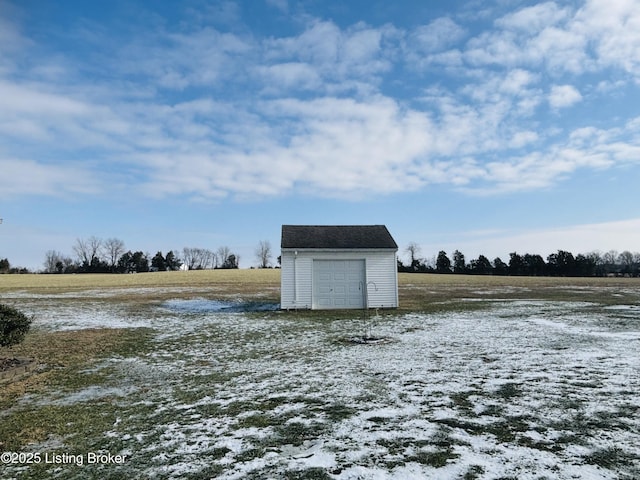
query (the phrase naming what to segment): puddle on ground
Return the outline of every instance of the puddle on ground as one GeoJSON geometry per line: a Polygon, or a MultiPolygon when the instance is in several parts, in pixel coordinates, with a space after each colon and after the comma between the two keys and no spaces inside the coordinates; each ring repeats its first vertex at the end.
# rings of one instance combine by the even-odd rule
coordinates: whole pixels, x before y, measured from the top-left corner
{"type": "Polygon", "coordinates": [[[163,309],[178,313],[213,313],[217,312],[232,313],[239,313],[276,311],[280,309],[280,304],[276,303],[247,301],[226,301],[199,298],[195,299],[176,299],[165,301],[161,306],[163,309]]]}

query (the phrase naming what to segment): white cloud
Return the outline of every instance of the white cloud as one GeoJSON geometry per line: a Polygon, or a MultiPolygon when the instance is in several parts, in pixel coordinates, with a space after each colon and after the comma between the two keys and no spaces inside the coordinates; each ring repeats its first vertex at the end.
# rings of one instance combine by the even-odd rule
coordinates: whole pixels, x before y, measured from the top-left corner
{"type": "Polygon", "coordinates": [[[549,94],[548,100],[551,107],[557,109],[569,107],[582,100],[582,96],[578,90],[572,85],[553,85],[549,94]]]}
{"type": "MultiPolygon", "coordinates": [[[[444,50],[461,43],[467,33],[450,18],[442,18],[402,35],[394,25],[376,28],[360,23],[341,29],[334,22],[311,19],[296,36],[261,38],[224,33],[211,27],[140,32],[128,45],[113,46],[119,53],[110,67],[143,80],[93,86],[93,79],[65,81],[61,73],[48,83],[32,82],[26,69],[22,81],[0,77],[0,134],[28,153],[12,157],[36,158],[29,153],[40,147],[64,163],[66,153],[100,162],[105,171],[115,165],[125,168],[120,183],[143,181],[153,195],[184,195],[209,198],[249,194],[272,195],[302,192],[325,196],[356,197],[419,189],[436,182],[477,193],[514,191],[548,187],[582,168],[600,169],[636,161],[639,144],[640,128],[631,122],[623,128],[592,128],[587,123],[565,137],[534,114],[545,99],[556,113],[585,99],[575,85],[555,84],[556,69],[578,72],[599,62],[586,62],[588,40],[607,41],[598,35],[636,18],[627,1],[615,3],[610,19],[594,35],[584,30],[598,10],[596,1],[577,12],[548,3],[522,9],[495,21],[497,29],[478,34],[459,49],[444,50]],[[386,75],[391,68],[402,68],[408,58],[460,69],[455,82],[427,83],[422,100],[388,94],[402,79],[386,75]],[[189,101],[180,101],[173,89],[185,89],[189,101]],[[403,40],[408,42],[404,58],[396,58],[403,40]],[[151,88],[147,95],[136,95],[128,91],[151,88]],[[136,172],[132,180],[126,180],[128,171],[136,172]],[[225,82],[234,86],[224,91],[225,82]]],[[[608,49],[601,49],[600,64],[617,64],[608,49]]],[[[618,44],[634,40],[632,34],[618,34],[618,44]]],[[[54,192],[43,183],[38,190],[54,192]]]]}
{"type": "Polygon", "coordinates": [[[268,94],[280,94],[284,92],[290,92],[298,90],[320,90],[323,85],[322,79],[316,70],[310,65],[306,63],[296,62],[289,62],[266,66],[257,67],[257,70],[264,78],[266,85],[264,91],[268,94]]]}
{"type": "Polygon", "coordinates": [[[105,147],[120,150],[120,145],[112,139],[114,134],[124,134],[131,130],[129,125],[110,107],[94,103],[90,100],[74,97],[74,88],[61,88],[45,84],[24,82],[20,85],[0,80],[0,110],[4,112],[0,122],[0,134],[30,150],[44,149],[40,156],[48,158],[62,151],[71,151],[89,147],[105,147]]]}
{"type": "MultiPolygon", "coordinates": [[[[379,75],[390,68],[391,63],[383,50],[382,44],[385,37],[394,35],[394,29],[390,27],[372,28],[360,23],[342,31],[332,22],[314,20],[308,25],[303,32],[296,36],[266,40],[263,45],[265,52],[265,65],[257,69],[262,73],[290,70],[295,65],[298,73],[303,71],[306,79],[312,78],[321,79],[322,83],[317,84],[320,92],[328,93],[338,90],[346,91],[354,88],[358,91],[367,90],[366,85],[377,83],[379,75]],[[365,88],[358,88],[361,84],[365,88]]],[[[278,85],[267,85],[268,89],[280,87],[278,85]]]]}
{"type": "Polygon", "coordinates": [[[87,106],[81,102],[67,96],[47,92],[45,85],[32,85],[28,86],[0,81],[0,110],[6,113],[53,116],[64,115],[83,115],[87,113],[87,106]]]}
{"type": "Polygon", "coordinates": [[[574,30],[591,39],[594,46],[597,62],[603,67],[613,66],[631,74],[635,77],[636,82],[640,82],[640,33],[640,9],[636,0],[588,0],[576,15],[575,20],[572,26],[574,30]]]}
{"type": "MultiPolygon", "coordinates": [[[[169,89],[182,90],[192,86],[200,86],[213,87],[228,79],[243,75],[246,63],[250,61],[256,47],[251,40],[232,33],[225,33],[209,26],[201,28],[195,28],[188,32],[169,32],[162,30],[151,32],[143,32],[126,45],[114,45],[118,53],[111,65],[113,69],[125,75],[145,75],[153,85],[169,89]]],[[[104,38],[104,43],[112,40],[104,38]]]]}
{"type": "Polygon", "coordinates": [[[551,75],[555,75],[565,72],[579,74],[592,69],[592,61],[589,57],[588,50],[589,38],[574,31],[570,28],[548,27],[538,35],[528,40],[523,55],[534,65],[544,64],[551,75]]]}
{"type": "Polygon", "coordinates": [[[437,19],[426,25],[419,26],[409,33],[407,40],[408,44],[408,49],[418,57],[422,54],[433,53],[449,48],[461,40],[465,35],[465,30],[448,17],[443,17],[437,19]]]}
{"type": "Polygon", "coordinates": [[[501,29],[484,32],[469,41],[463,55],[466,61],[472,66],[485,66],[496,65],[508,68],[534,68],[546,67],[550,73],[568,71],[574,73],[580,73],[589,67],[589,59],[586,51],[589,39],[585,35],[573,31],[568,23],[556,24],[558,19],[542,17],[537,19],[535,28],[522,30],[518,29],[501,29]]]}
{"type": "Polygon", "coordinates": [[[535,142],[539,139],[539,135],[533,131],[528,130],[526,131],[519,131],[514,134],[508,144],[510,148],[521,148],[525,146],[535,142]]]}
{"type": "Polygon", "coordinates": [[[313,21],[300,35],[281,38],[274,38],[266,41],[265,44],[267,55],[267,59],[280,60],[288,60],[296,57],[302,61],[320,65],[334,64],[338,58],[339,46],[342,34],[340,30],[334,23],[325,21],[313,21]]]}
{"type": "Polygon", "coordinates": [[[277,195],[290,192],[294,189],[320,195],[356,198],[377,193],[387,193],[417,188],[425,182],[415,167],[414,160],[430,149],[430,132],[433,128],[428,118],[418,112],[401,110],[395,102],[387,98],[380,97],[364,102],[358,102],[351,99],[324,98],[307,101],[287,99],[264,102],[257,106],[263,117],[244,124],[244,133],[237,138],[238,144],[223,146],[209,142],[195,149],[178,139],[161,154],[145,153],[145,162],[151,169],[148,190],[161,190],[167,193],[199,193],[203,195],[229,193],[237,195],[277,195]],[[176,180],[172,183],[165,180],[172,177],[176,180]]]}
{"type": "Polygon", "coordinates": [[[6,198],[35,195],[64,197],[70,194],[94,194],[99,193],[100,189],[92,174],[82,165],[50,165],[31,160],[17,159],[4,156],[0,152],[0,170],[2,174],[0,178],[0,198],[6,198]]]}
{"type": "Polygon", "coordinates": [[[470,193],[485,195],[508,192],[545,188],[563,180],[569,175],[581,169],[601,170],[615,166],[638,164],[640,157],[640,121],[633,119],[626,124],[624,128],[617,128],[606,130],[591,128],[580,128],[570,133],[566,142],[553,144],[538,151],[521,156],[513,156],[497,161],[489,162],[480,167],[480,173],[475,176],[476,183],[463,189],[470,193]]]}
{"type": "Polygon", "coordinates": [[[568,8],[559,8],[557,4],[553,2],[545,2],[530,7],[526,7],[513,13],[508,14],[496,20],[496,25],[503,28],[508,29],[519,30],[529,34],[539,32],[552,25],[556,25],[567,18],[569,14],[568,8]]]}
{"type": "Polygon", "coordinates": [[[510,68],[544,66],[553,74],[568,72],[575,74],[597,71],[611,67],[630,74],[640,83],[640,51],[637,47],[640,42],[640,11],[636,0],[588,0],[581,8],[572,10],[568,7],[560,8],[552,1],[524,8],[504,16],[495,22],[497,29],[484,32],[471,39],[463,53],[464,58],[471,66],[498,65],[510,68]]]}

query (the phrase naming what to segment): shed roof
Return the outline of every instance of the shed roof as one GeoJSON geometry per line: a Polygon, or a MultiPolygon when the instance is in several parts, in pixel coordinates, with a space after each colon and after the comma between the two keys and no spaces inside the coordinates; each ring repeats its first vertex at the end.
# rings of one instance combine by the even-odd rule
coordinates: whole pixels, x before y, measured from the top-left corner
{"type": "Polygon", "coordinates": [[[398,246],[384,225],[335,225],[331,226],[305,225],[282,225],[281,248],[338,249],[393,249],[397,250],[398,246]]]}

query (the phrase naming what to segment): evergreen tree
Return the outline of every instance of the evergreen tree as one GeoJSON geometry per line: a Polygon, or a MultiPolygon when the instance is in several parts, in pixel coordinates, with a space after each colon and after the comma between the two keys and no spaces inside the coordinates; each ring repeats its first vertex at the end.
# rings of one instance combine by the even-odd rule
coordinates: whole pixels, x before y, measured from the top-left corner
{"type": "Polygon", "coordinates": [[[0,273],[9,273],[10,269],[10,263],[8,259],[6,258],[2,259],[0,259],[0,273]]]}
{"type": "Polygon", "coordinates": [[[451,273],[451,262],[444,251],[439,251],[436,262],[436,273],[451,273]]]}
{"type": "Polygon", "coordinates": [[[465,259],[464,255],[458,250],[453,251],[453,272],[460,274],[465,273],[466,269],[465,259]]]}
{"type": "Polygon", "coordinates": [[[533,255],[526,253],[523,258],[523,266],[524,270],[523,273],[527,275],[536,276],[544,275],[546,270],[546,265],[543,258],[539,255],[533,255]]]}
{"type": "Polygon", "coordinates": [[[175,271],[179,270],[182,264],[182,263],[179,258],[175,255],[173,251],[169,251],[166,256],[165,258],[165,262],[167,270],[174,271],[175,271]]]}
{"type": "Polygon", "coordinates": [[[471,261],[470,268],[471,273],[478,274],[492,274],[492,267],[490,262],[487,257],[483,255],[479,255],[478,259],[471,261]]]}
{"type": "Polygon", "coordinates": [[[554,254],[550,254],[547,258],[547,263],[550,275],[569,276],[575,275],[575,259],[571,252],[560,250],[554,254]]]}
{"type": "Polygon", "coordinates": [[[239,268],[239,259],[236,255],[232,254],[230,254],[220,268],[225,269],[235,269],[239,268]]]}
{"type": "Polygon", "coordinates": [[[510,259],[509,263],[508,272],[511,275],[525,275],[525,266],[524,261],[521,255],[517,254],[515,251],[510,254],[510,259]]]}
{"type": "Polygon", "coordinates": [[[135,266],[135,271],[139,273],[145,272],[149,272],[149,262],[147,257],[142,251],[136,251],[132,256],[132,261],[135,266]]]}
{"type": "Polygon", "coordinates": [[[508,265],[498,257],[496,257],[493,262],[494,267],[492,272],[496,275],[506,275],[508,272],[508,265]]]}
{"type": "Polygon", "coordinates": [[[167,264],[165,259],[163,256],[161,251],[158,251],[154,257],[152,258],[151,265],[153,270],[158,271],[166,271],[167,269],[167,264]]]}

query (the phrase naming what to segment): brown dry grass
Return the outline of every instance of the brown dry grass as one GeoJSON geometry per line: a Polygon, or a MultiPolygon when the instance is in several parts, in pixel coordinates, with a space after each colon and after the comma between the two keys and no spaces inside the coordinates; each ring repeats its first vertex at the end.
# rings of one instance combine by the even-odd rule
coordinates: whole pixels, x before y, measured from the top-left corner
{"type": "Polygon", "coordinates": [[[136,288],[159,287],[179,287],[238,286],[258,288],[262,286],[279,286],[281,272],[277,269],[267,269],[245,270],[204,270],[169,272],[160,272],[133,274],[93,274],[49,275],[38,274],[16,275],[0,275],[0,293],[9,291],[24,290],[36,293],[59,293],[101,288],[136,288]]]}
{"type": "MultiPolygon", "coordinates": [[[[203,287],[221,285],[251,287],[258,289],[262,287],[280,287],[280,269],[237,269],[235,270],[208,270],[177,272],[161,272],[134,274],[88,274],[54,275],[33,274],[19,275],[0,275],[0,293],[9,291],[26,290],[34,292],[53,293],[100,288],[188,287],[203,287]]],[[[400,287],[411,285],[417,286],[464,287],[518,286],[531,288],[563,285],[582,286],[640,286],[640,279],[636,278],[524,277],[505,276],[420,274],[398,273],[400,287]]]]}
{"type": "Polygon", "coordinates": [[[134,344],[140,345],[146,338],[147,332],[140,329],[85,329],[83,330],[59,331],[55,332],[36,330],[30,332],[22,343],[11,348],[0,348],[0,357],[26,357],[34,360],[36,367],[31,373],[14,381],[4,383],[0,389],[0,410],[9,407],[13,400],[25,394],[44,390],[59,377],[84,366],[88,365],[98,359],[117,352],[126,352],[131,350],[134,344]]]}
{"type": "Polygon", "coordinates": [[[399,273],[399,297],[401,310],[412,311],[455,310],[482,308],[489,306],[487,302],[474,302],[469,300],[522,299],[530,299],[556,301],[592,301],[608,305],[636,301],[636,294],[631,291],[640,289],[640,278],[546,277],[463,275],[419,274],[399,273]]]}
{"type": "MultiPolygon", "coordinates": [[[[280,293],[280,269],[257,269],[252,270],[212,270],[177,272],[161,272],[125,275],[101,274],[61,275],[0,275],[0,300],[3,292],[18,291],[47,294],[53,294],[94,290],[110,290],[110,301],[123,301],[139,303],[161,299],[174,295],[172,289],[188,288],[193,294],[204,294],[210,296],[254,296],[277,303],[280,293]]],[[[532,298],[559,300],[585,299],[583,295],[576,293],[576,289],[590,290],[598,297],[610,295],[611,290],[629,288],[640,288],[640,278],[527,277],[419,274],[399,273],[400,310],[432,310],[433,306],[447,302],[451,305],[469,297],[532,298]]]]}
{"type": "Polygon", "coordinates": [[[523,287],[530,288],[564,286],[599,287],[603,286],[610,287],[640,286],[640,278],[623,278],[587,277],[548,277],[474,275],[444,274],[422,274],[398,273],[400,287],[412,285],[419,286],[436,286],[440,288],[457,287],[523,287]]]}

